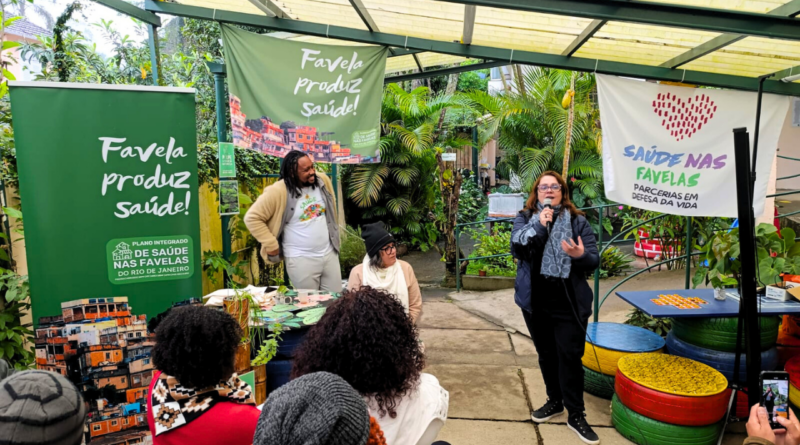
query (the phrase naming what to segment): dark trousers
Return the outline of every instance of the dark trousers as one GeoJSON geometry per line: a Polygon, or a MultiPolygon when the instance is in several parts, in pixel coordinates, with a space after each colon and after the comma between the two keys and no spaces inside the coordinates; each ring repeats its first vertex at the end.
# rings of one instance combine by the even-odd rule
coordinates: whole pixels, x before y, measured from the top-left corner
{"type": "Polygon", "coordinates": [[[570,414],[584,412],[583,390],[584,384],[584,372],[581,360],[584,353],[585,343],[585,330],[589,320],[582,320],[583,326],[580,325],[570,307],[562,308],[535,309],[533,313],[522,309],[523,316],[532,338],[539,357],[539,364],[545,385],[548,398],[553,401],[562,401],[570,414]]]}

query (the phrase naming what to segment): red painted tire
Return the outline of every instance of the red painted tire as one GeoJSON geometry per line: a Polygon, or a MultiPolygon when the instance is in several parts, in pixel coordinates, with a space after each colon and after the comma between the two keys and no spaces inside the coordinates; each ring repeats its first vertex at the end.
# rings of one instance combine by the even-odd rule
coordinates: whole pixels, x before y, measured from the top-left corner
{"type": "Polygon", "coordinates": [[[800,347],[787,346],[777,345],[776,347],[778,352],[779,364],[779,369],[784,368],[787,363],[794,358],[800,355],[800,347]]]}
{"type": "Polygon", "coordinates": [[[739,391],[737,395],[736,404],[733,410],[733,414],[737,417],[742,418],[749,418],[750,413],[750,409],[746,392],[739,391]]]}
{"type": "Polygon", "coordinates": [[[787,361],[785,365],[785,371],[789,374],[790,382],[795,388],[800,388],[800,355],[787,361]]]}
{"type": "Polygon", "coordinates": [[[730,389],[711,396],[697,397],[673,395],[653,390],[636,383],[619,371],[615,378],[615,392],[624,405],[635,412],[649,418],[674,425],[693,426],[704,426],[713,424],[721,420],[725,416],[730,395],[730,389]]]}

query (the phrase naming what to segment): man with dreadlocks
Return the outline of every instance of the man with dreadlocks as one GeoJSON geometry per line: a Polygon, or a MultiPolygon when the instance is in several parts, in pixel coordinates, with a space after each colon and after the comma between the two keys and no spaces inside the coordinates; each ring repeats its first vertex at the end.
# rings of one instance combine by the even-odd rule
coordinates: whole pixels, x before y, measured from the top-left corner
{"type": "Polygon", "coordinates": [[[283,260],[291,282],[297,289],[322,290],[336,292],[342,291],[342,282],[339,255],[340,242],[335,203],[331,181],[325,174],[315,172],[313,159],[302,151],[291,151],[284,158],[280,174],[281,180],[267,187],[246,214],[244,221],[251,233],[261,244],[261,255],[268,264],[276,264],[283,260]]]}

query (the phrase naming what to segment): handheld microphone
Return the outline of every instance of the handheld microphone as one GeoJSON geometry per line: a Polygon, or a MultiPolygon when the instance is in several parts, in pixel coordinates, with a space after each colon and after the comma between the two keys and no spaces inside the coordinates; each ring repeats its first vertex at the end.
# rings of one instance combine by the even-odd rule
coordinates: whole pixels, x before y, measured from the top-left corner
{"type": "MultiPolygon", "coordinates": [[[[552,199],[550,198],[546,198],[543,203],[543,207],[545,208],[552,209],[552,199]]],[[[552,229],[553,223],[553,221],[549,221],[546,226],[548,234],[550,234],[552,229]]]]}

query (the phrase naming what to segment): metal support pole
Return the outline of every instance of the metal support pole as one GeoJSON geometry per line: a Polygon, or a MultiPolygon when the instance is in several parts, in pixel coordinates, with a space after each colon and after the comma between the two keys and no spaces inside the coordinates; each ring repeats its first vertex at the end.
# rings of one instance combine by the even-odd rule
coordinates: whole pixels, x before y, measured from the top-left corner
{"type": "Polygon", "coordinates": [[[460,244],[459,229],[457,225],[454,231],[456,246],[456,258],[455,262],[456,276],[456,285],[457,293],[461,291],[460,261],[460,244]]]}
{"type": "MultiPolygon", "coordinates": [[[[332,194],[335,198],[335,202],[338,202],[339,198],[338,193],[338,165],[334,163],[331,166],[331,175],[332,185],[333,189],[332,194]]],[[[333,211],[338,213],[338,208],[333,211]]]]}
{"type": "Polygon", "coordinates": [[[750,190],[751,200],[753,199],[753,196],[756,178],[757,154],[759,142],[760,125],[761,111],[762,107],[763,89],[764,82],[775,75],[774,73],[758,77],[759,83],[757,95],[757,105],[755,125],[751,167],[751,186],[750,190]]]}
{"type": "Polygon", "coordinates": [[[758,306],[756,290],[757,286],[756,280],[754,216],[752,205],[749,137],[746,128],[733,129],[735,157],[735,168],[737,188],[737,200],[742,270],[740,284],[740,304],[744,306],[744,322],[747,380],[749,407],[760,402],[760,393],[759,380],[761,368],[760,334],[758,328],[758,306]]]}
{"type": "Polygon", "coordinates": [[[473,147],[472,148],[472,165],[473,173],[475,176],[475,180],[476,184],[480,187],[482,186],[479,172],[478,163],[478,158],[479,154],[477,145],[478,143],[478,134],[477,127],[473,127],[472,132],[473,147]]]}
{"type": "Polygon", "coordinates": [[[693,249],[691,241],[693,234],[692,218],[688,216],[686,218],[686,238],[685,267],[686,271],[685,278],[685,289],[689,289],[691,281],[691,254],[693,249]]]}
{"type": "MultiPolygon", "coordinates": [[[[598,322],[599,318],[599,309],[600,307],[599,294],[600,267],[599,264],[594,273],[594,303],[593,318],[594,322],[598,322]]],[[[598,214],[599,232],[597,236],[597,244],[598,252],[600,252],[602,259],[603,247],[603,220],[602,222],[604,208],[597,208],[598,214]]]]}
{"type": "Polygon", "coordinates": [[[147,24],[148,31],[149,39],[148,37],[149,44],[153,85],[158,86],[160,85],[160,51],[158,39],[157,26],[153,24],[147,24]]]}
{"type": "MultiPolygon", "coordinates": [[[[220,72],[213,72],[216,101],[217,127],[217,132],[218,142],[227,142],[227,138],[225,112],[226,99],[225,90],[225,74],[220,72]]],[[[223,256],[225,260],[229,260],[231,253],[231,235],[229,230],[230,220],[230,216],[226,215],[221,217],[222,249],[223,256]]],[[[225,271],[224,276],[225,287],[229,287],[230,278],[225,271]]]]}

